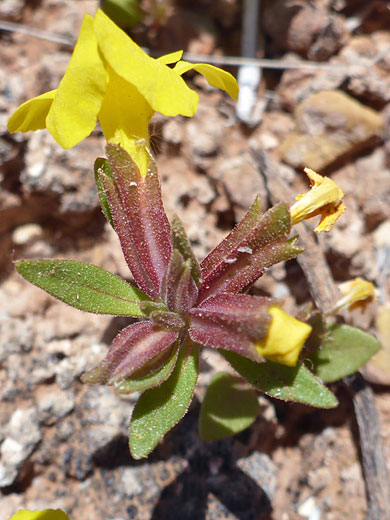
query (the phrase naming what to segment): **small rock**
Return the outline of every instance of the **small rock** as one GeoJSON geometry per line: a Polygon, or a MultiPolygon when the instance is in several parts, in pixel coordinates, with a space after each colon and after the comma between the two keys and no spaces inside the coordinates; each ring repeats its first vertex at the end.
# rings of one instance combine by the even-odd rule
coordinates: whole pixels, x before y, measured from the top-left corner
{"type": "Polygon", "coordinates": [[[27,409],[17,409],[12,415],[7,428],[8,436],[18,441],[23,446],[34,448],[41,440],[41,436],[37,414],[37,410],[34,406],[27,409]]]}
{"type": "Polygon", "coordinates": [[[361,467],[358,462],[355,462],[348,467],[342,470],[340,476],[343,482],[344,492],[346,496],[364,496],[364,482],[361,467]]]}
{"type": "Polygon", "coordinates": [[[34,328],[32,319],[30,318],[23,320],[12,318],[0,319],[1,329],[0,352],[0,362],[6,362],[11,354],[19,354],[31,351],[34,343],[34,328]]]}
{"type": "Polygon", "coordinates": [[[303,517],[308,519],[309,520],[321,520],[321,512],[317,505],[316,506],[316,501],[314,497],[308,497],[298,508],[298,514],[299,514],[303,517]]]}
{"type": "Polygon", "coordinates": [[[245,213],[253,203],[257,194],[259,193],[263,211],[265,209],[264,205],[266,201],[264,181],[253,164],[248,154],[244,154],[237,156],[222,160],[218,165],[210,174],[214,179],[219,181],[225,188],[228,196],[232,203],[245,213]]]}
{"type": "Polygon", "coordinates": [[[383,247],[390,247],[390,219],[388,219],[380,225],[377,228],[373,234],[374,244],[375,242],[376,247],[380,248],[383,247]]]}
{"type": "Polygon", "coordinates": [[[17,409],[13,414],[6,428],[7,432],[7,436],[2,443],[0,450],[1,455],[0,470],[0,487],[8,486],[14,483],[18,476],[23,465],[41,440],[41,433],[39,427],[37,416],[37,411],[35,407],[25,409],[17,409]]]}
{"type": "Polygon", "coordinates": [[[264,453],[254,451],[250,456],[237,460],[237,466],[254,480],[259,487],[266,493],[271,503],[273,501],[276,489],[278,474],[277,467],[270,457],[264,453]]]}
{"type": "Polygon", "coordinates": [[[14,230],[12,234],[12,238],[13,242],[17,245],[24,245],[42,235],[42,228],[37,224],[31,223],[27,224],[18,227],[14,230]]]}
{"type": "MultiPolygon", "coordinates": [[[[187,209],[190,202],[194,200],[203,205],[209,204],[215,199],[216,195],[209,179],[204,175],[195,172],[188,168],[183,158],[178,157],[176,158],[171,158],[168,175],[163,175],[163,193],[169,193],[169,198],[164,202],[168,213],[176,213],[179,205],[183,206],[187,209]]],[[[164,167],[162,164],[161,171],[164,172],[164,167]]]]}
{"type": "Polygon", "coordinates": [[[0,17],[6,19],[18,20],[22,16],[23,10],[25,6],[25,0],[2,0],[0,4],[0,17]]]}
{"type": "Polygon", "coordinates": [[[60,441],[67,441],[75,432],[75,425],[73,420],[68,418],[64,420],[63,420],[56,431],[57,436],[60,441]]]}
{"type": "Polygon", "coordinates": [[[26,193],[43,192],[59,198],[59,213],[76,212],[84,212],[96,208],[98,204],[94,179],[91,168],[97,155],[101,155],[102,147],[100,138],[89,137],[88,142],[84,141],[65,153],[56,143],[48,132],[36,132],[29,138],[25,159],[26,166],[21,175],[21,180],[26,193]]]}
{"type": "MultiPolygon", "coordinates": [[[[360,214],[356,212],[349,219],[341,217],[332,230],[332,234],[331,232],[320,238],[328,248],[342,257],[350,258],[358,252],[363,246],[365,239],[363,231],[364,229],[364,222],[360,214]]],[[[351,210],[354,202],[351,199],[351,210]]],[[[347,203],[346,202],[348,209],[350,209],[347,203]]]]}
{"type": "Polygon", "coordinates": [[[52,424],[56,422],[56,420],[65,416],[73,410],[75,405],[74,393],[71,391],[62,391],[54,386],[54,388],[46,387],[43,394],[38,399],[38,407],[40,411],[41,419],[45,424],[52,424]]]}
{"type": "Polygon", "coordinates": [[[308,476],[308,481],[309,485],[313,490],[316,493],[327,486],[330,478],[331,478],[331,474],[329,468],[325,467],[320,467],[316,469],[309,471],[308,476]]]}
{"type": "Polygon", "coordinates": [[[187,133],[193,155],[195,156],[195,162],[197,156],[201,158],[214,156],[218,151],[222,141],[224,129],[223,122],[218,116],[215,111],[216,110],[205,107],[200,107],[197,112],[196,118],[192,119],[186,126],[187,133]]]}
{"type": "MultiPolygon", "coordinates": [[[[9,465],[3,462],[0,462],[0,488],[9,486],[15,482],[17,478],[18,474],[17,467],[14,465],[9,465]]],[[[8,454],[8,449],[4,448],[4,453],[6,457],[8,454]]]]}
{"type": "Polygon", "coordinates": [[[133,497],[142,494],[143,490],[143,486],[139,478],[137,468],[125,468],[122,474],[121,481],[123,486],[125,495],[129,497],[133,497]]]}
{"type": "Polygon", "coordinates": [[[364,99],[369,103],[382,106],[390,100],[390,90],[389,65],[388,49],[390,45],[390,36],[388,31],[379,31],[368,35],[362,35],[354,36],[346,46],[340,51],[339,58],[342,62],[346,62],[351,65],[359,63],[359,67],[354,66],[350,68],[350,74],[347,86],[349,92],[360,99],[364,99]],[[369,66],[370,73],[367,75],[367,66],[369,66]]]}
{"type": "Polygon", "coordinates": [[[55,365],[52,360],[47,359],[47,362],[40,365],[33,369],[29,375],[28,382],[33,385],[38,385],[42,383],[46,383],[55,377],[56,373],[56,369],[55,365]]]}
{"type": "Polygon", "coordinates": [[[285,0],[267,1],[263,16],[263,29],[273,38],[272,43],[274,47],[299,53],[307,56],[311,59],[322,60],[327,59],[338,51],[347,40],[348,34],[344,19],[341,15],[330,14],[327,9],[317,7],[310,2],[285,2],[285,0]]]}
{"type": "Polygon", "coordinates": [[[286,162],[296,167],[308,167],[320,171],[345,155],[355,153],[379,136],[382,130],[382,120],[379,114],[373,110],[362,105],[352,98],[340,91],[325,91],[311,95],[300,104],[295,111],[296,123],[296,131],[290,134],[279,148],[281,155],[286,162]]]}
{"type": "MultiPolygon", "coordinates": [[[[80,422],[76,427],[73,436],[73,441],[68,447],[63,455],[63,463],[67,474],[79,480],[84,480],[91,470],[96,456],[100,460],[109,460],[109,455],[106,451],[114,453],[123,445],[122,439],[126,439],[128,432],[128,424],[133,406],[129,402],[119,399],[112,389],[105,386],[88,388],[77,405],[77,412],[80,422]]],[[[66,428],[61,431],[62,440],[65,440],[67,435],[72,435],[72,425],[68,424],[66,428]]]]}
{"type": "Polygon", "coordinates": [[[390,170],[386,166],[385,154],[383,148],[377,148],[373,153],[356,161],[356,176],[354,184],[354,193],[358,200],[363,210],[367,225],[371,229],[390,217],[390,170]]]}
{"type": "Polygon", "coordinates": [[[169,143],[176,145],[181,144],[182,140],[182,124],[175,119],[171,119],[164,125],[162,131],[162,135],[163,139],[169,143]]]}

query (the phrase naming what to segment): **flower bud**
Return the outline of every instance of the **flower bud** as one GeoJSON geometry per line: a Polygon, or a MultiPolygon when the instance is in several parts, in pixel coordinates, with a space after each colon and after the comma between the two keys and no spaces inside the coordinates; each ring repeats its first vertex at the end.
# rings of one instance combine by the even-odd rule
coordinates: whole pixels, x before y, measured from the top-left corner
{"type": "Polygon", "coordinates": [[[258,353],[270,361],[276,362],[288,366],[295,366],[305,342],[312,330],[311,326],[296,319],[275,306],[268,309],[268,311],[272,318],[266,337],[256,343],[256,349],[258,353]]]}

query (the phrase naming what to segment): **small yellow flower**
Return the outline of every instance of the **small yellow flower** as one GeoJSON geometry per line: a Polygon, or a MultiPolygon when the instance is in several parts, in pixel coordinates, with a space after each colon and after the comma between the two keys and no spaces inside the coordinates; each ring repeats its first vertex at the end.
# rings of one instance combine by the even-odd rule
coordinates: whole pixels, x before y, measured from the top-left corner
{"type": "Polygon", "coordinates": [[[312,186],[311,190],[307,193],[296,197],[297,202],[290,208],[290,212],[293,226],[305,219],[308,219],[321,214],[320,222],[314,231],[318,232],[326,231],[330,231],[337,220],[346,209],[342,201],[344,194],[340,187],[334,181],[327,177],[323,177],[309,168],[305,168],[305,172],[309,178],[312,186]]]}
{"type": "Polygon", "coordinates": [[[367,300],[371,300],[375,298],[375,286],[371,283],[359,277],[339,284],[338,287],[343,297],[339,299],[329,313],[334,313],[345,307],[353,307],[357,305],[366,303],[367,300]]]}
{"type": "Polygon", "coordinates": [[[255,344],[256,348],[260,355],[271,361],[290,366],[295,366],[305,342],[312,330],[311,326],[296,319],[275,306],[271,306],[268,312],[272,317],[267,336],[255,344]]]}
{"type": "Polygon", "coordinates": [[[193,68],[205,77],[211,85],[226,91],[236,100],[238,93],[238,87],[235,78],[227,72],[208,64],[190,64],[181,60],[182,50],[156,59],[151,58],[101,11],[97,10],[95,18],[85,14],[78,40],[68,67],[57,89],[32,99],[22,104],[9,119],[8,128],[10,132],[35,130],[47,128],[56,141],[64,148],[71,148],[91,133],[99,120],[107,141],[122,146],[132,157],[145,175],[149,161],[149,143],[148,124],[155,111],[170,116],[180,115],[193,117],[198,104],[198,95],[186,85],[181,75],[193,68]],[[175,68],[167,67],[176,62],[175,68]]]}
{"type": "Polygon", "coordinates": [[[61,510],[57,509],[55,510],[51,509],[47,509],[42,511],[35,511],[21,510],[10,518],[9,520],[70,520],[67,514],[61,510]]]}

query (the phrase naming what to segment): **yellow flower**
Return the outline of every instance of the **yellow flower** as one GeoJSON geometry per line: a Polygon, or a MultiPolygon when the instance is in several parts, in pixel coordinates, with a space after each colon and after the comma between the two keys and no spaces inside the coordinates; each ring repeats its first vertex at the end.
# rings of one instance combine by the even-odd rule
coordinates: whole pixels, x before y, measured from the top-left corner
{"type": "Polygon", "coordinates": [[[10,518],[10,520],[70,520],[67,514],[61,510],[57,509],[55,510],[51,509],[47,509],[42,511],[35,511],[21,510],[10,518]]]}
{"type": "Polygon", "coordinates": [[[334,313],[345,307],[353,307],[356,305],[364,303],[368,300],[371,300],[375,298],[375,286],[371,283],[359,277],[355,278],[355,279],[344,282],[338,285],[340,291],[343,297],[339,299],[329,313],[334,313]]]}
{"type": "Polygon", "coordinates": [[[186,85],[181,75],[193,68],[203,75],[212,86],[223,89],[236,99],[238,94],[238,87],[235,78],[227,72],[208,64],[191,64],[179,61],[182,55],[182,50],[156,59],[150,57],[99,9],[94,18],[88,15],[84,16],[78,40],[68,67],[57,89],[32,99],[22,104],[9,119],[8,128],[10,132],[35,130],[47,128],[56,141],[64,148],[71,148],[91,133],[99,120],[107,141],[122,146],[132,157],[145,175],[149,159],[149,143],[148,124],[155,111],[168,116],[182,115],[190,117],[194,115],[198,104],[198,95],[186,85]],[[175,68],[167,67],[176,62],[175,68]]]}
{"type": "Polygon", "coordinates": [[[287,314],[276,306],[272,306],[268,311],[272,318],[268,331],[267,336],[255,344],[256,348],[260,355],[271,361],[290,366],[295,366],[305,342],[312,330],[311,326],[298,320],[287,314]]]}
{"type": "Polygon", "coordinates": [[[312,186],[311,190],[307,193],[296,197],[297,202],[290,208],[290,212],[293,226],[305,219],[308,219],[321,214],[320,222],[314,231],[319,232],[324,231],[328,231],[332,228],[336,221],[346,209],[342,201],[344,195],[342,190],[334,181],[327,177],[323,177],[309,168],[305,168],[305,172],[309,178],[312,186]]]}

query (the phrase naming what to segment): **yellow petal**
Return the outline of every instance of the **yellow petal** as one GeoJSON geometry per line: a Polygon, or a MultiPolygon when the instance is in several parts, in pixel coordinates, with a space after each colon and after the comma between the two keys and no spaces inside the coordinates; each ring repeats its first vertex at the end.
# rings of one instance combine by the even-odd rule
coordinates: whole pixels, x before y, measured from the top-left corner
{"type": "Polygon", "coordinates": [[[181,58],[183,54],[182,50],[174,52],[164,55],[155,60],[159,62],[166,65],[171,64],[178,62],[181,58]]]}
{"type": "MultiPolygon", "coordinates": [[[[153,110],[169,116],[175,116],[179,114],[186,116],[194,115],[198,102],[198,95],[187,86],[181,76],[161,62],[150,57],[105,15],[102,11],[98,10],[95,17],[94,30],[99,43],[99,47],[105,59],[118,75],[128,82],[136,87],[139,92],[146,100],[153,110]]],[[[135,111],[138,107],[133,107],[135,111]]]]}
{"type": "Polygon", "coordinates": [[[142,174],[146,175],[148,165],[150,159],[148,125],[151,118],[154,112],[143,97],[134,86],[130,84],[109,68],[109,81],[107,91],[99,115],[99,119],[105,137],[108,142],[121,145],[131,156],[134,161],[139,167],[142,174]]]}
{"type": "Polygon", "coordinates": [[[46,119],[54,98],[56,94],[56,90],[52,90],[39,96],[25,102],[13,113],[8,122],[8,129],[10,133],[20,131],[22,132],[33,131],[46,128],[46,119]]]}
{"type": "Polygon", "coordinates": [[[311,326],[296,319],[283,311],[277,307],[273,306],[268,311],[272,318],[266,337],[255,344],[256,348],[260,355],[271,361],[290,366],[295,366],[305,342],[312,330],[311,326]]]}
{"type": "Polygon", "coordinates": [[[50,509],[39,511],[35,511],[21,510],[10,518],[9,520],[70,520],[67,514],[61,510],[57,509],[56,510],[50,509]]]}
{"type": "Polygon", "coordinates": [[[223,90],[229,94],[233,99],[237,100],[239,88],[237,81],[230,73],[212,65],[204,63],[197,63],[195,64],[184,61],[179,61],[176,65],[173,70],[181,75],[190,70],[193,69],[203,75],[211,86],[223,90]]]}
{"type": "Polygon", "coordinates": [[[96,126],[96,120],[102,104],[107,84],[107,74],[103,63],[98,51],[97,41],[93,29],[93,18],[85,14],[78,40],[68,67],[58,89],[47,118],[47,127],[50,133],[63,148],[70,148],[88,136],[96,126]]]}
{"type": "Polygon", "coordinates": [[[297,202],[290,208],[290,212],[293,226],[305,219],[308,219],[321,214],[320,222],[314,231],[318,232],[330,230],[336,221],[346,209],[342,201],[344,195],[342,190],[334,181],[327,177],[323,177],[306,167],[305,172],[308,176],[312,185],[311,190],[307,193],[296,197],[297,202]]]}
{"type": "Polygon", "coordinates": [[[343,297],[339,299],[329,313],[334,313],[342,308],[349,307],[353,307],[357,304],[365,302],[374,299],[376,295],[375,286],[371,283],[359,277],[356,278],[337,285],[343,297]]]}

